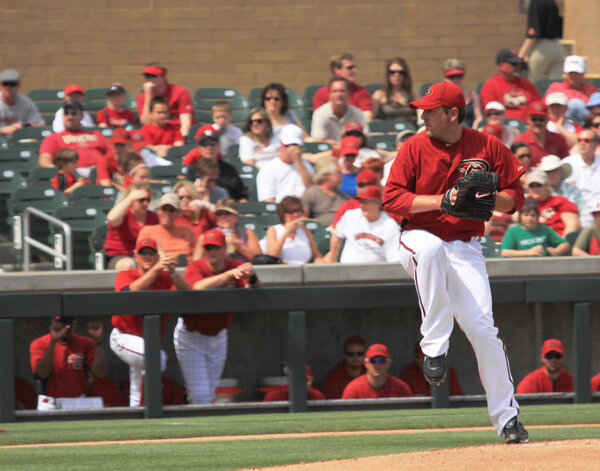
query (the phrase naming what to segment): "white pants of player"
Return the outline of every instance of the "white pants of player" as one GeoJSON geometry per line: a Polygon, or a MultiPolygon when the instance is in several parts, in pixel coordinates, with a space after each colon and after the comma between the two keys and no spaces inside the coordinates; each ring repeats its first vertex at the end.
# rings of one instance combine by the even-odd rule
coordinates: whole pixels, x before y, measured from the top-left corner
{"type": "MultiPolygon", "coordinates": [[[[142,382],[144,374],[144,358],[145,348],[144,339],[138,336],[122,333],[118,329],[114,328],[111,333],[110,338],[110,346],[113,352],[123,361],[129,365],[130,389],[130,407],[136,407],[140,405],[141,401],[142,382]]],[[[167,357],[165,352],[161,349],[161,373],[166,369],[167,357]]]]}
{"type": "Polygon", "coordinates": [[[223,329],[215,336],[204,335],[198,332],[188,330],[185,325],[180,317],[174,330],[174,345],[179,364],[183,374],[188,394],[188,404],[207,404],[213,402],[215,391],[224,368],[227,351],[227,329],[223,329]]]}
{"type": "Polygon", "coordinates": [[[421,347],[424,354],[433,357],[446,354],[455,318],[472,345],[477,358],[480,377],[486,393],[488,408],[492,423],[500,436],[505,424],[518,413],[518,405],[514,397],[514,386],[504,345],[497,335],[498,331],[493,322],[491,290],[479,240],[473,240],[468,242],[458,241],[446,242],[425,230],[409,230],[402,233],[400,243],[400,261],[409,275],[414,279],[422,316],[421,332],[423,336],[421,347]]]}

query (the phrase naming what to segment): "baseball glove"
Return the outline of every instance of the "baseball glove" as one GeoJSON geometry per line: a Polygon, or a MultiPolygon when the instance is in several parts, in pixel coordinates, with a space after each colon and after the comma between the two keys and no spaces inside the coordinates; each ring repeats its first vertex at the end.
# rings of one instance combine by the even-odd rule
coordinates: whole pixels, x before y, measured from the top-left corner
{"type": "Polygon", "coordinates": [[[453,216],[461,218],[480,220],[489,220],[492,216],[495,205],[498,181],[498,175],[494,172],[472,172],[457,180],[457,184],[446,192],[442,199],[441,206],[441,210],[453,216]],[[452,194],[456,189],[456,200],[453,204],[451,198],[452,194]]]}

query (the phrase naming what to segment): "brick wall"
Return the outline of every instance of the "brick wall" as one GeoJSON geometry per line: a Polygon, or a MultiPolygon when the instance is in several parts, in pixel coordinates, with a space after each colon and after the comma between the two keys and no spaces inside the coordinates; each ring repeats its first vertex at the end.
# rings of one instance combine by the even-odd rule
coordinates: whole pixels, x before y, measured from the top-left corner
{"type": "Polygon", "coordinates": [[[600,3],[596,0],[567,0],[566,4],[564,33],[564,37],[575,41],[573,53],[587,57],[588,61],[587,68],[587,73],[600,76],[600,32],[599,22],[600,14],[600,3]]]}

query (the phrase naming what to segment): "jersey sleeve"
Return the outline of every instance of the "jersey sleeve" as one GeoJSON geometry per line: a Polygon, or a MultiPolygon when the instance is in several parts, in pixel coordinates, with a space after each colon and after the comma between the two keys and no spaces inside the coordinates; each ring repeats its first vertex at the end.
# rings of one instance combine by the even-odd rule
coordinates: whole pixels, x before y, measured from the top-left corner
{"type": "Polygon", "coordinates": [[[192,149],[185,155],[182,161],[182,165],[191,165],[198,161],[197,157],[198,155],[198,150],[196,149],[192,149]]]}
{"type": "Polygon", "coordinates": [[[32,372],[35,376],[36,374],[37,365],[44,355],[46,349],[42,342],[43,337],[31,341],[30,348],[30,361],[32,372]]]}
{"type": "Polygon", "coordinates": [[[56,138],[58,137],[56,133],[48,136],[43,140],[40,146],[39,155],[47,153],[52,155],[54,159],[54,157],[59,148],[58,143],[56,138]]]}
{"type": "Polygon", "coordinates": [[[104,123],[109,123],[109,116],[108,111],[104,108],[98,112],[96,118],[96,120],[97,124],[104,123]]]}
{"type": "Polygon", "coordinates": [[[194,262],[187,265],[185,270],[184,277],[185,281],[189,284],[190,288],[193,288],[194,284],[199,281],[205,278],[200,267],[200,262],[194,262]]]}
{"type": "Polygon", "coordinates": [[[413,201],[417,195],[413,193],[415,185],[416,169],[411,155],[414,150],[410,139],[400,149],[392,165],[388,179],[384,189],[383,205],[386,212],[397,221],[403,218],[408,218],[411,206],[413,201]]]}
{"type": "Polygon", "coordinates": [[[569,200],[568,198],[564,197],[561,202],[560,207],[561,212],[566,212],[578,214],[579,212],[577,205],[569,200]]]}
{"type": "Polygon", "coordinates": [[[530,373],[524,377],[522,381],[518,385],[516,391],[517,395],[518,394],[536,393],[537,389],[535,386],[535,381],[532,373],[530,373]]]}
{"type": "Polygon", "coordinates": [[[97,175],[96,184],[99,185],[102,180],[111,180],[112,177],[109,170],[108,165],[108,159],[106,154],[100,158],[96,167],[97,171],[97,175]]]}
{"type": "Polygon", "coordinates": [[[34,102],[28,99],[26,109],[26,114],[25,119],[22,121],[27,124],[33,124],[44,125],[45,121],[40,114],[38,109],[34,102]]]}
{"type": "Polygon", "coordinates": [[[498,101],[503,102],[503,99],[498,100],[496,96],[495,91],[489,79],[483,85],[480,91],[481,106],[484,107],[491,101],[498,101]]]}
{"type": "Polygon", "coordinates": [[[146,93],[143,92],[139,93],[136,100],[137,106],[138,115],[141,117],[143,111],[145,99],[145,94],[146,93]]]}
{"type": "Polygon", "coordinates": [[[239,140],[239,157],[242,162],[247,162],[250,160],[255,160],[254,151],[254,144],[252,140],[247,136],[241,136],[239,140]]]}
{"type": "Polygon", "coordinates": [[[539,0],[531,0],[528,11],[527,23],[526,38],[530,38],[535,39],[539,38],[540,33],[542,25],[541,21],[546,19],[541,14],[541,6],[539,0]]]}
{"type": "Polygon", "coordinates": [[[184,87],[180,87],[180,92],[178,98],[178,114],[189,114],[194,115],[194,110],[192,101],[189,92],[184,87]]]}
{"type": "Polygon", "coordinates": [[[508,147],[507,147],[499,140],[495,138],[489,138],[488,144],[491,148],[491,154],[496,156],[493,169],[498,175],[498,191],[506,192],[513,200],[515,204],[513,209],[509,214],[513,213],[522,207],[525,200],[523,187],[520,181],[521,175],[526,171],[508,147]]]}
{"type": "Polygon", "coordinates": [[[125,270],[127,271],[122,271],[118,272],[116,276],[114,281],[115,291],[121,291],[125,288],[129,286],[135,279],[131,274],[129,270],[125,270]]]}

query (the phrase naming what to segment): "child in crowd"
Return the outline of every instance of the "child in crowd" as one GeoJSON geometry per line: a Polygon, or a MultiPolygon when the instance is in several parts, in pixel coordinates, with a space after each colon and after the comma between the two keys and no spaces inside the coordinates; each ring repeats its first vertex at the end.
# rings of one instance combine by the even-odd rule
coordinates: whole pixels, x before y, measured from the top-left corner
{"type": "Polygon", "coordinates": [[[115,83],[108,88],[106,92],[107,106],[98,112],[96,119],[98,127],[125,128],[135,125],[137,121],[134,114],[123,106],[123,103],[126,98],[126,94],[125,90],[121,84],[115,83]]]}
{"type": "Polygon", "coordinates": [[[224,156],[227,152],[228,148],[232,145],[239,143],[239,139],[243,135],[243,131],[238,127],[230,125],[233,116],[230,105],[225,101],[217,101],[211,108],[212,112],[213,126],[219,133],[219,139],[220,151],[224,156]]]}
{"type": "Polygon", "coordinates": [[[56,155],[56,163],[60,170],[57,173],[52,180],[52,187],[62,192],[65,196],[69,196],[76,188],[90,184],[90,178],[78,177],[76,170],[79,157],[77,151],[67,148],[65,148],[58,151],[56,155]]]}
{"type": "Polygon", "coordinates": [[[169,105],[166,99],[162,97],[154,97],[150,103],[150,115],[151,123],[143,126],[141,130],[145,142],[145,146],[153,151],[160,156],[164,157],[171,146],[180,146],[184,144],[184,139],[179,130],[179,126],[175,125],[170,122],[169,105]]]}

